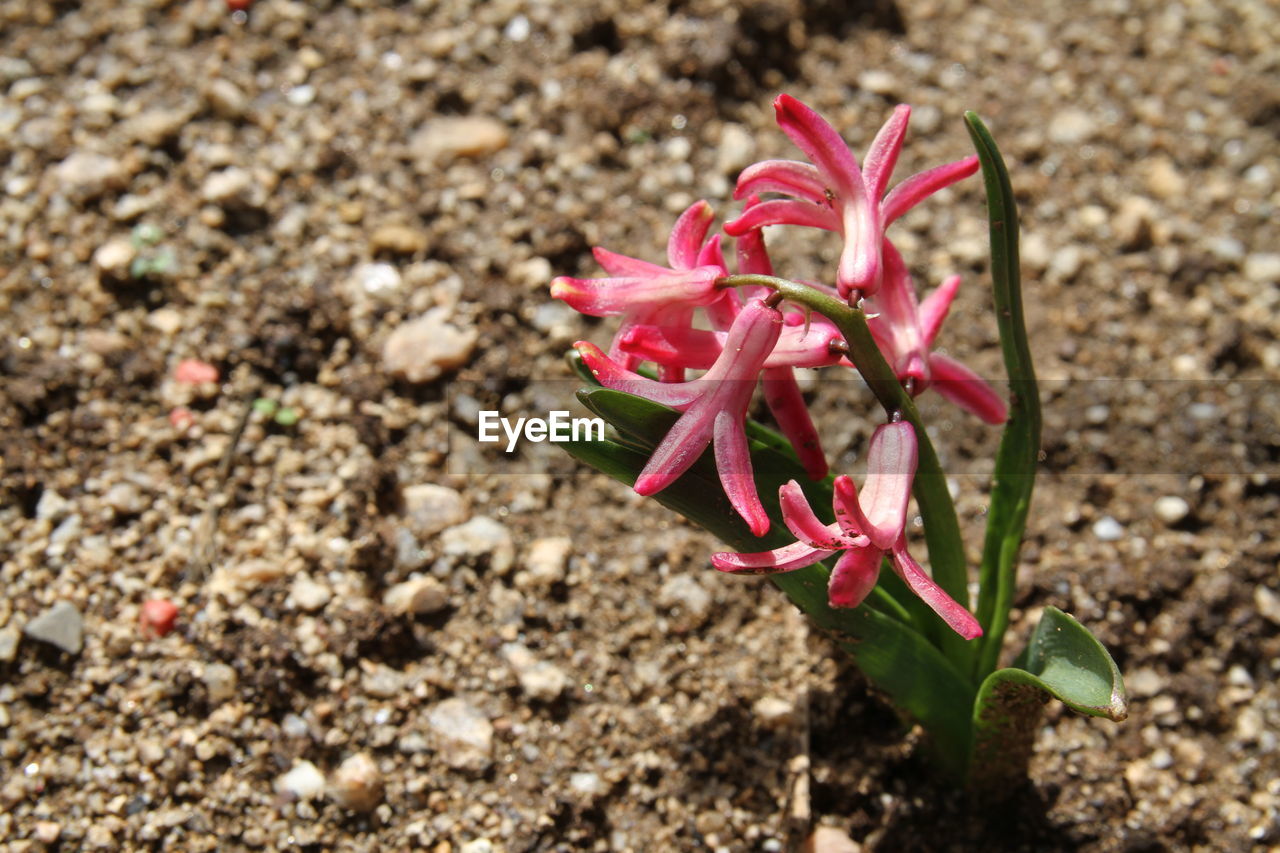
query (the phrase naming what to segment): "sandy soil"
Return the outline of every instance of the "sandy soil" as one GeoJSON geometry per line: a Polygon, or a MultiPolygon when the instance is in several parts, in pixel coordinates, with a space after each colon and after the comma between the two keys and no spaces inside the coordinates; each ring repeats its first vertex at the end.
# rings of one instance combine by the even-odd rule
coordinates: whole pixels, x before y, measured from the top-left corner
{"type": "MultiPolygon", "coordinates": [[[[1234,850],[1280,846],[1280,632],[1277,343],[1280,11],[1264,0],[1084,0],[1075,4],[786,0],[265,2],[236,17],[222,0],[60,3],[0,1],[0,723],[0,848],[73,849],[789,850],[826,824],[868,849],[1234,850]],[[1069,610],[1107,642],[1128,678],[1133,715],[1120,726],[1049,712],[1027,785],[1003,808],[975,808],[934,779],[899,720],[765,582],[714,575],[708,537],[544,446],[514,461],[474,443],[476,411],[545,412],[570,398],[566,345],[609,329],[548,302],[552,274],[594,274],[593,244],[658,261],[673,216],[698,197],[730,217],[736,171],[763,156],[794,156],[768,107],[779,90],[813,103],[861,150],[897,101],[916,107],[900,176],[969,153],[960,114],[978,109],[1005,148],[1024,213],[1026,289],[1049,421],[1010,652],[1044,604],[1069,610]],[[141,630],[140,605],[154,598],[179,606],[172,633],[141,630]],[[188,385],[176,377],[186,358],[216,366],[219,380],[188,385]]],[[[967,281],[943,336],[948,349],[997,378],[980,185],[971,180],[894,225],[898,243],[929,284],[958,271],[967,281]]],[[[992,435],[939,406],[940,438],[975,554],[992,435]]],[[[812,388],[828,445],[851,471],[875,412],[855,383],[823,379],[812,388]]],[[[797,276],[831,269],[835,240],[788,231],[773,249],[797,276]]]]}

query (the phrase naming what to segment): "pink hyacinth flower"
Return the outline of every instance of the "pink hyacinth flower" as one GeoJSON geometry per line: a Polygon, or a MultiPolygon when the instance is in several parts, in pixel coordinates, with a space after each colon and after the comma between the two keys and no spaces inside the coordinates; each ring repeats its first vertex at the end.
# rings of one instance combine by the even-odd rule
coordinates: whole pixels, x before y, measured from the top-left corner
{"type": "Polygon", "coordinates": [[[903,144],[911,109],[906,105],[899,106],[874,138],[861,168],[839,133],[813,110],[785,93],[774,101],[779,126],[813,163],[773,160],[752,164],[740,174],[734,197],[740,199],[754,193],[777,192],[793,198],[771,200],[746,208],[739,218],[725,225],[725,231],[733,237],[770,224],[791,224],[815,227],[840,233],[844,239],[836,280],[840,295],[848,300],[855,292],[861,296],[873,295],[881,286],[884,231],[891,223],[928,196],[973,173],[979,168],[976,155],[914,175],[884,194],[903,144]]]}
{"type": "Polygon", "coordinates": [[[634,490],[641,495],[652,495],[672,484],[692,466],[709,444],[713,444],[717,473],[731,504],[757,537],[768,531],[770,523],[756,491],[744,426],[747,410],[760,374],[784,324],[780,311],[755,298],[741,309],[728,333],[723,350],[702,378],[680,383],[655,382],[628,371],[588,342],[579,342],[575,346],[587,366],[604,386],[641,396],[684,412],[657,447],[636,481],[634,490]]]}
{"type": "Polygon", "coordinates": [[[876,585],[883,557],[888,555],[894,571],[946,624],[967,640],[980,636],[983,632],[975,617],[939,587],[907,552],[905,536],[907,506],[917,462],[917,439],[910,423],[894,423],[880,426],[872,435],[868,452],[868,472],[861,495],[847,475],[835,478],[833,502],[836,522],[824,525],[810,507],[799,485],[793,480],[780,489],[779,498],[785,524],[798,541],[779,549],[757,553],[717,553],[711,558],[715,568],[725,573],[766,574],[794,571],[840,553],[830,578],[828,593],[831,607],[852,608],[862,603],[876,585]]]}
{"type": "Polygon", "coordinates": [[[974,372],[945,355],[930,351],[958,290],[961,277],[951,276],[921,302],[917,302],[915,286],[899,253],[887,240],[884,249],[884,282],[880,291],[863,304],[868,317],[868,326],[882,353],[899,378],[913,380],[912,392],[917,395],[929,387],[935,387],[940,394],[988,423],[999,424],[1007,421],[1007,404],[997,392],[974,372]]]}
{"type": "MultiPolygon", "coordinates": [[[[717,280],[727,274],[718,234],[707,240],[707,233],[715,215],[707,201],[697,201],[678,218],[668,240],[668,268],[596,247],[592,253],[608,276],[596,279],[583,279],[561,276],[552,280],[551,295],[564,301],[579,312],[593,316],[623,315],[623,321],[610,352],[611,357],[623,361],[629,369],[638,365],[638,359],[626,356],[617,343],[633,325],[658,323],[675,326],[689,326],[695,307],[722,301],[726,294],[716,287],[717,280]]],[[[664,379],[675,381],[683,378],[683,372],[674,370],[663,374],[664,379]]]]}

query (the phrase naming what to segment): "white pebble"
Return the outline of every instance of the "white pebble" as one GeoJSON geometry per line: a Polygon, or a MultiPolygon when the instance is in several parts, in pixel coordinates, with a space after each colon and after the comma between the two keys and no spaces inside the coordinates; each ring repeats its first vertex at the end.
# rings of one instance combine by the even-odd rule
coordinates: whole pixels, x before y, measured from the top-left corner
{"type": "Polygon", "coordinates": [[[1092,529],[1095,536],[1103,541],[1116,541],[1124,537],[1125,533],[1124,529],[1112,516],[1105,516],[1095,522],[1092,529]]]}
{"type": "Polygon", "coordinates": [[[322,795],[325,789],[325,778],[323,774],[312,762],[304,760],[298,760],[289,771],[279,777],[276,782],[276,790],[299,800],[309,800],[314,799],[322,795]]]}
{"type": "Polygon", "coordinates": [[[1186,518],[1191,510],[1187,501],[1181,497],[1172,495],[1158,498],[1155,502],[1154,507],[1155,513],[1160,520],[1170,525],[1176,524],[1186,518]]]}
{"type": "Polygon", "coordinates": [[[370,812],[382,802],[384,790],[383,777],[377,764],[368,753],[358,753],[347,758],[334,772],[329,789],[331,798],[340,806],[351,811],[362,812],[370,812]]]}
{"type": "Polygon", "coordinates": [[[412,383],[431,382],[446,372],[467,363],[479,338],[479,331],[473,327],[460,327],[448,322],[450,312],[444,308],[434,308],[418,319],[402,324],[393,331],[384,344],[383,353],[383,365],[389,373],[402,377],[412,383]]]}
{"type": "Polygon", "coordinates": [[[517,15],[510,20],[504,30],[504,36],[508,39],[514,42],[523,42],[529,37],[531,28],[529,20],[523,15],[517,15]]]}

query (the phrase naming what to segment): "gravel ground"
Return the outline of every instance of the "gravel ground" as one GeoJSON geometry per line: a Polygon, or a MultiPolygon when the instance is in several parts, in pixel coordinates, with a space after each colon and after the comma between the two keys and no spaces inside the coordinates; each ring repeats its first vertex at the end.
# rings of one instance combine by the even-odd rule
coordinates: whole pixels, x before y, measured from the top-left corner
{"type": "MultiPolygon", "coordinates": [[[[816,825],[836,827],[864,849],[1231,850],[1280,846],[1280,641],[1278,411],[1280,12],[1265,0],[1085,0],[1070,4],[798,0],[263,2],[235,15],[222,0],[60,3],[0,1],[0,559],[0,847],[81,849],[780,850],[796,848],[816,825]],[[713,574],[708,537],[542,445],[514,462],[473,442],[477,410],[546,412],[571,396],[562,354],[574,338],[604,339],[609,328],[548,301],[552,274],[594,274],[591,245],[658,260],[673,216],[698,197],[730,217],[736,171],[763,156],[794,156],[768,104],[782,90],[815,105],[861,150],[897,101],[916,108],[899,175],[969,153],[960,114],[978,109],[1005,149],[1023,210],[1030,324],[1047,406],[1046,454],[1015,613],[1015,641],[1048,603],[1074,613],[1111,647],[1132,691],[1131,719],[1118,725],[1049,712],[1027,785],[1002,809],[973,808],[934,779],[895,716],[767,584],[713,574]],[[151,604],[176,604],[176,628],[151,604]]],[[[981,186],[969,180],[894,225],[898,245],[930,284],[959,271],[967,282],[943,336],[949,349],[990,376],[1000,376],[987,300],[981,186]]],[[[938,427],[971,543],[977,543],[991,434],[957,418],[938,427]]],[[[852,471],[874,412],[854,383],[827,381],[812,388],[829,446],[852,471]]],[[[791,230],[774,257],[801,276],[832,267],[836,241],[791,230]]]]}

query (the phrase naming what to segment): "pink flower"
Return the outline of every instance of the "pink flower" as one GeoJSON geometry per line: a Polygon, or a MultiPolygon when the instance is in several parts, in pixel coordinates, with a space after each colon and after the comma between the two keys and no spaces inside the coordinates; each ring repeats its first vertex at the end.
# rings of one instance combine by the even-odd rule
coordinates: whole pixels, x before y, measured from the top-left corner
{"type": "Polygon", "coordinates": [[[658,446],[635,482],[635,492],[648,496],[663,490],[686,472],[712,442],[718,475],[731,504],[757,537],[768,531],[770,523],[756,491],[744,427],[747,410],[761,371],[782,330],[782,312],[755,298],[742,308],[730,329],[722,351],[702,378],[683,383],[655,382],[625,369],[588,342],[580,342],[575,345],[587,366],[605,387],[629,392],[684,412],[658,446]]]}
{"type": "Polygon", "coordinates": [[[896,423],[879,426],[871,438],[868,454],[868,473],[861,496],[848,476],[836,477],[833,501],[836,522],[824,525],[814,513],[794,479],[779,490],[784,522],[798,541],[791,545],[757,554],[717,553],[711,559],[716,569],[730,573],[765,574],[794,571],[840,553],[829,580],[829,600],[831,607],[850,608],[859,606],[876,585],[883,557],[888,554],[892,567],[905,583],[956,632],[968,640],[981,635],[981,627],[970,613],[940,588],[908,554],[905,540],[906,510],[917,462],[917,438],[909,423],[896,423]]]}
{"type": "MultiPolygon", "coordinates": [[[[694,307],[705,306],[723,299],[726,293],[716,287],[717,280],[727,274],[718,234],[707,240],[706,236],[714,216],[707,201],[698,201],[689,207],[678,219],[668,239],[668,268],[618,254],[599,247],[592,250],[595,258],[608,274],[605,278],[583,279],[561,276],[552,280],[551,295],[564,301],[579,312],[593,316],[623,315],[623,321],[610,351],[610,356],[625,363],[628,370],[636,367],[640,360],[619,349],[618,342],[633,325],[641,324],[690,325],[694,307]]],[[[683,372],[664,373],[664,379],[675,380],[683,378],[683,372]]]]}
{"type": "Polygon", "coordinates": [[[977,171],[979,161],[973,156],[914,175],[884,194],[903,144],[910,111],[907,105],[898,106],[870,145],[862,169],[837,131],[809,107],[785,93],[774,101],[779,128],[809,157],[813,164],[773,159],[749,166],[739,177],[734,197],[741,199],[753,193],[778,192],[794,198],[772,200],[748,207],[739,218],[725,225],[725,231],[733,237],[769,224],[791,224],[815,227],[840,233],[845,238],[836,279],[840,296],[848,299],[855,291],[864,296],[873,294],[881,287],[883,234],[888,225],[929,195],[977,171]]]}
{"type": "Polygon", "coordinates": [[[884,248],[884,280],[882,288],[876,295],[867,299],[863,306],[868,316],[868,326],[882,353],[899,378],[914,380],[911,393],[918,394],[929,387],[935,387],[943,396],[989,423],[1000,424],[1007,420],[1007,406],[1003,398],[987,383],[971,370],[947,356],[930,351],[960,285],[960,276],[950,277],[918,304],[915,287],[898,251],[886,241],[884,248]]]}

